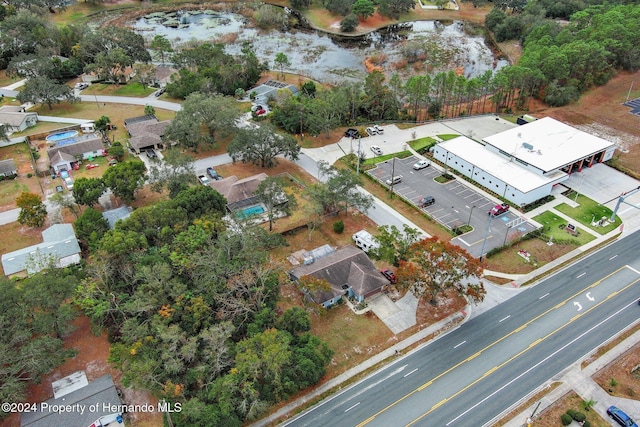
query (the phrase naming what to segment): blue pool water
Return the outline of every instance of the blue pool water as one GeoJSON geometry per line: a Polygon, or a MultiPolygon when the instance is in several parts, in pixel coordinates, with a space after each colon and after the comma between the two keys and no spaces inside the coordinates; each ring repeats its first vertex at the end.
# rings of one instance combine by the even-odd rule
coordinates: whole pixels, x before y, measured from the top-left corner
{"type": "Polygon", "coordinates": [[[56,142],[72,138],[78,135],[78,131],[74,130],[70,130],[70,131],[61,132],[53,134],[48,135],[45,140],[52,142],[56,142]]]}
{"type": "Polygon", "coordinates": [[[255,205],[238,211],[237,213],[240,218],[247,218],[251,216],[264,213],[265,211],[263,207],[259,205],[255,205]]]}

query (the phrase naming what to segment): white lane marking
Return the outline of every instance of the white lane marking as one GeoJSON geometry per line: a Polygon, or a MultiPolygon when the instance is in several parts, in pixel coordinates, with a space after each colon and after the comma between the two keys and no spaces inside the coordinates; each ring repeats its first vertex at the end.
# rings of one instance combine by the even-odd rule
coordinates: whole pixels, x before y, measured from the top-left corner
{"type": "Polygon", "coordinates": [[[611,260],[615,259],[615,258],[619,255],[615,255],[610,258],[608,259],[611,260]]]}
{"type": "Polygon", "coordinates": [[[636,269],[632,267],[627,265],[626,267],[630,269],[638,274],[640,274],[640,271],[639,271],[636,269]]]}
{"type": "Polygon", "coordinates": [[[507,316],[499,320],[499,324],[500,323],[506,320],[511,317],[511,315],[507,315],[507,316]]]}
{"type": "Polygon", "coordinates": [[[575,302],[572,304],[577,307],[577,311],[581,311],[582,309],[582,307],[580,303],[579,302],[575,302]]]}
{"type": "Polygon", "coordinates": [[[413,370],[404,375],[403,378],[405,378],[415,372],[418,371],[418,368],[417,368],[413,370]]]}
{"type": "Polygon", "coordinates": [[[358,404],[359,406],[361,402],[359,402],[355,404],[348,408],[344,411],[345,413],[358,406],[358,404]]]}
{"type": "MultiPolygon", "coordinates": [[[[557,354],[569,347],[574,343],[582,338],[603,324],[619,314],[630,306],[636,304],[635,301],[622,308],[591,328],[569,342],[562,347],[546,357],[501,387],[468,409],[446,424],[448,426],[467,414],[500,392],[507,387],[514,383],[527,374],[546,362],[557,354]]],[[[600,347],[599,345],[594,348],[600,347]]]]}
{"type": "Polygon", "coordinates": [[[585,273],[587,272],[584,272],[582,273],[575,278],[579,278],[587,274],[585,273]]]}
{"type": "Polygon", "coordinates": [[[454,349],[466,343],[466,340],[458,344],[453,347],[454,349]]]}
{"type": "Polygon", "coordinates": [[[539,300],[540,300],[548,296],[550,294],[548,293],[545,294],[540,297],[539,296],[539,300]]]}
{"type": "Polygon", "coordinates": [[[459,240],[467,246],[471,246],[471,245],[461,238],[458,238],[458,240],[459,240]]]}
{"type": "Polygon", "coordinates": [[[596,299],[590,295],[591,293],[592,292],[587,292],[586,296],[588,300],[593,301],[596,299]]]}

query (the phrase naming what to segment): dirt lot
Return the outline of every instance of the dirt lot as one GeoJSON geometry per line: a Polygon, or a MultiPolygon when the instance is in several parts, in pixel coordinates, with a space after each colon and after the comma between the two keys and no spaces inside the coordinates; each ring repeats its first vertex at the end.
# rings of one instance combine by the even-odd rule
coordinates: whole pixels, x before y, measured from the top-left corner
{"type": "Polygon", "coordinates": [[[612,395],[625,398],[636,399],[640,396],[640,343],[639,343],[619,357],[616,361],[600,371],[593,379],[605,390],[606,390],[612,395]]]}
{"type": "MultiPolygon", "coordinates": [[[[583,399],[575,393],[571,392],[566,395],[561,399],[538,415],[533,424],[536,427],[554,427],[561,426],[560,417],[563,414],[569,409],[580,412],[585,414],[592,427],[611,427],[609,423],[599,415],[596,411],[583,409],[583,399]]],[[[575,421],[572,425],[578,425],[575,421]]]]}

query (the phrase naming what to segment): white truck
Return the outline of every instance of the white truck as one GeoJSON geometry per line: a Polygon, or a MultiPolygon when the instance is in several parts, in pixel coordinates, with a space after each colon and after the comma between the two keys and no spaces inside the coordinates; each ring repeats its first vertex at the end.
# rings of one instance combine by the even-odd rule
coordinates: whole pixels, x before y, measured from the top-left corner
{"type": "Polygon", "coordinates": [[[352,238],[356,245],[357,246],[364,251],[367,252],[373,248],[379,248],[379,243],[375,240],[374,236],[365,230],[361,230],[352,235],[352,238]]]}

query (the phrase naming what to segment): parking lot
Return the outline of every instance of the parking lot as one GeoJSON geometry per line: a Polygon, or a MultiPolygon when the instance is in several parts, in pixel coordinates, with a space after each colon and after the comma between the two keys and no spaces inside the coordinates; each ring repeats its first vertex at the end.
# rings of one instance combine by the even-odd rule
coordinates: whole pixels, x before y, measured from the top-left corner
{"type": "Polygon", "coordinates": [[[535,229],[534,225],[528,222],[513,209],[496,217],[489,217],[488,212],[497,202],[475,189],[469,184],[460,180],[454,180],[444,184],[437,183],[434,178],[442,174],[440,169],[433,165],[420,170],[413,170],[412,165],[419,160],[416,156],[402,159],[389,160],[378,164],[376,168],[367,172],[383,183],[392,176],[402,175],[402,181],[393,186],[393,192],[419,206],[422,199],[427,196],[432,196],[436,202],[420,209],[442,225],[450,229],[468,224],[473,227],[473,231],[453,239],[451,242],[466,249],[474,257],[480,257],[484,244],[484,253],[496,247],[504,245],[508,239],[513,239],[535,229]]]}

